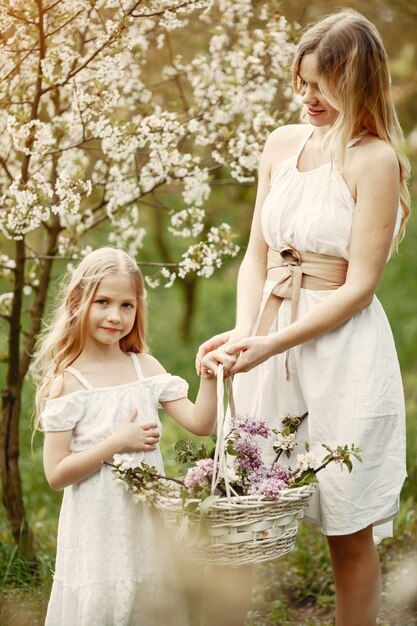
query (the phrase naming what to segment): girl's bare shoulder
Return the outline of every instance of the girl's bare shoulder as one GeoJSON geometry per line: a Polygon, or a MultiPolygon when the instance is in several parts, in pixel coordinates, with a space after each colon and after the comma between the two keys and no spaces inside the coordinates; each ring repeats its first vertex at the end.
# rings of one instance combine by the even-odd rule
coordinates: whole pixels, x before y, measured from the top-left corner
{"type": "Polygon", "coordinates": [[[141,353],[137,354],[142,372],[145,378],[166,373],[165,369],[157,359],[151,355],[147,353],[141,353]]]}
{"type": "Polygon", "coordinates": [[[77,391],[85,389],[83,386],[73,375],[66,371],[60,374],[53,379],[48,390],[48,398],[51,399],[61,397],[77,391]]]}

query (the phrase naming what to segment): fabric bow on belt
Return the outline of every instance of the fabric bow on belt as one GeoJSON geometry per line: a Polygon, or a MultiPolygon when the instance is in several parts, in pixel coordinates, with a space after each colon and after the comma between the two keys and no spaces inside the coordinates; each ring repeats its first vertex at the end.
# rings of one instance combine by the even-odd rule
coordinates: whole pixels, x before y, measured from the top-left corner
{"type": "MultiPolygon", "coordinates": [[[[257,335],[267,335],[284,299],[291,299],[291,318],[290,323],[294,322],[296,318],[301,288],[316,290],[333,290],[343,285],[346,279],[348,261],[341,257],[311,252],[300,252],[289,244],[283,243],[277,248],[269,248],[267,263],[267,278],[276,282],[266,302],[258,324],[257,335]]],[[[287,380],[289,380],[288,359],[290,354],[288,349],[285,361],[287,380]]]]}

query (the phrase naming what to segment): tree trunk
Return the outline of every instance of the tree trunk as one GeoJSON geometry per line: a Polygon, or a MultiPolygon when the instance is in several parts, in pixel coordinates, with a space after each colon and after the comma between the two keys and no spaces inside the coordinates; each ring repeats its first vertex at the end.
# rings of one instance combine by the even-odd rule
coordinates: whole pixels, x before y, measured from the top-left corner
{"type": "Polygon", "coordinates": [[[31,563],[35,564],[35,559],[32,534],[28,527],[25,513],[18,462],[19,452],[19,423],[22,385],[23,381],[20,370],[20,336],[25,264],[25,249],[24,240],[16,241],[16,266],[14,272],[14,289],[9,332],[7,374],[4,388],[2,392],[2,420],[0,428],[0,469],[2,489],[2,497],[14,539],[24,557],[31,563]]]}
{"type": "Polygon", "coordinates": [[[187,275],[180,283],[183,293],[183,307],[182,316],[180,322],[180,334],[184,341],[188,341],[190,339],[192,327],[192,322],[195,310],[196,296],[197,292],[198,278],[194,275],[187,275]]]}
{"type": "Polygon", "coordinates": [[[35,567],[36,563],[33,541],[33,535],[28,526],[24,507],[18,461],[19,453],[19,425],[21,382],[17,380],[11,387],[6,383],[2,393],[2,420],[0,428],[0,469],[2,488],[2,498],[14,540],[24,558],[35,567]]]}

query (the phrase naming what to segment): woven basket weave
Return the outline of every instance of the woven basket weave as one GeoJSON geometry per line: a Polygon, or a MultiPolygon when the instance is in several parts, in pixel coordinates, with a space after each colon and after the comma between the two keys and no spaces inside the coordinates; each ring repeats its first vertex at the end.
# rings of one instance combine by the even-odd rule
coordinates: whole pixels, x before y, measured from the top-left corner
{"type": "MultiPolygon", "coordinates": [[[[166,525],[171,531],[185,558],[198,563],[228,565],[238,565],[275,559],[289,552],[294,548],[299,519],[303,516],[305,508],[315,490],[315,484],[283,490],[278,500],[269,500],[259,496],[237,496],[232,494],[226,480],[227,472],[227,456],[224,447],[224,429],[223,372],[220,366],[218,376],[217,440],[214,461],[218,460],[219,472],[213,479],[211,491],[213,495],[221,475],[225,480],[227,495],[219,498],[203,513],[199,513],[199,500],[190,498],[185,501],[178,497],[159,497],[155,503],[162,515],[166,525]],[[192,513],[185,510],[185,504],[194,504],[196,508],[192,513]]],[[[231,383],[230,379],[226,382],[231,413],[235,413],[231,383]]]]}
{"type": "MultiPolygon", "coordinates": [[[[204,515],[203,521],[198,510],[190,514],[184,512],[184,501],[179,498],[159,497],[157,505],[164,518],[167,527],[171,529],[184,557],[198,563],[232,565],[260,562],[277,558],[291,551],[294,547],[298,526],[298,521],[302,516],[311,496],[315,489],[315,484],[284,490],[281,494],[279,500],[263,500],[254,496],[224,497],[216,501],[204,515]]],[[[190,499],[186,503],[199,501],[190,499]]]]}

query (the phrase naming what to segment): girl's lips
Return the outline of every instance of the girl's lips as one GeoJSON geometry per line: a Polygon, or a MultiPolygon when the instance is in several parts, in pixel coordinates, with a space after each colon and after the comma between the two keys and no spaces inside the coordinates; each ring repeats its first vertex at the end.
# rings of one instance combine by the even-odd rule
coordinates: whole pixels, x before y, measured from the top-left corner
{"type": "Polygon", "coordinates": [[[115,328],[107,327],[101,327],[102,329],[103,330],[110,333],[115,333],[119,332],[119,329],[115,328]]]}

